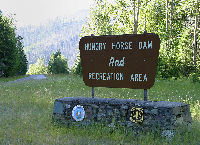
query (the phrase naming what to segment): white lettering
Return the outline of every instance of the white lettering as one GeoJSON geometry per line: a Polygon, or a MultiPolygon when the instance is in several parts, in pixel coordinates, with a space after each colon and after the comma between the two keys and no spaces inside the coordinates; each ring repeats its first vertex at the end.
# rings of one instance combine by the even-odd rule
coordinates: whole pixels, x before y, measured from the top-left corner
{"type": "Polygon", "coordinates": [[[106,73],[103,73],[103,80],[107,80],[105,78],[106,73]]]}
{"type": "Polygon", "coordinates": [[[95,43],[92,43],[92,50],[95,50],[96,46],[95,43]]]}
{"type": "Polygon", "coordinates": [[[91,73],[89,73],[89,79],[93,78],[91,77],[91,73]]]}
{"type": "Polygon", "coordinates": [[[88,50],[89,48],[89,43],[86,43],[85,46],[85,50],[88,50]]]}
{"type": "Polygon", "coordinates": [[[139,74],[139,81],[143,81],[141,79],[141,75],[143,74],[139,74]]]}
{"type": "Polygon", "coordinates": [[[115,80],[115,75],[113,73],[109,73],[111,74],[111,80],[115,80]]]}
{"type": "Polygon", "coordinates": [[[112,43],[112,49],[116,49],[115,48],[115,45],[116,44],[112,43]],[[114,47],[114,48],[113,48],[113,47],[114,47]]]}
{"type": "Polygon", "coordinates": [[[106,43],[103,43],[104,47],[104,51],[105,49],[105,47],[106,43]]]}
{"type": "Polygon", "coordinates": [[[147,46],[147,42],[139,42],[139,49],[150,49],[151,48],[152,50],[152,41],[148,41],[148,48],[147,46]]]}
{"type": "Polygon", "coordinates": [[[152,50],[152,41],[148,41],[148,49],[151,47],[152,50]],[[151,42],[151,43],[150,44],[150,42],[151,42]]]}
{"type": "Polygon", "coordinates": [[[100,73],[100,80],[102,80],[102,73],[100,73]]]}
{"type": "Polygon", "coordinates": [[[124,80],[124,76],[123,73],[120,73],[120,80],[124,80]]]}
{"type": "Polygon", "coordinates": [[[96,73],[96,80],[99,80],[99,76],[98,78],[99,73],[96,73]]]}
{"type": "Polygon", "coordinates": [[[121,46],[119,42],[117,42],[115,50],[116,49],[120,49],[121,47],[119,46],[121,46]]]}
{"type": "Polygon", "coordinates": [[[96,80],[104,80],[102,81],[109,80],[124,80],[124,74],[122,73],[89,73],[89,79],[96,80]]]}
{"type": "Polygon", "coordinates": [[[144,75],[142,74],[131,74],[131,78],[130,81],[147,81],[147,77],[145,73],[144,75]]]}
{"type": "Polygon", "coordinates": [[[112,65],[113,67],[114,61],[114,57],[111,57],[110,61],[109,66],[112,65]]]}
{"type": "Polygon", "coordinates": [[[142,47],[142,42],[139,42],[139,49],[143,48],[142,47]]]}
{"type": "Polygon", "coordinates": [[[89,73],[89,79],[94,79],[94,77],[95,73],[89,73]]]}
{"type": "Polygon", "coordinates": [[[99,43],[99,50],[102,50],[102,43],[99,43]]]}
{"type": "Polygon", "coordinates": [[[116,80],[119,80],[119,73],[117,73],[116,76],[116,80]]]}
{"type": "Polygon", "coordinates": [[[143,82],[144,81],[147,81],[147,77],[145,73],[144,78],[143,82]]]}
{"type": "MultiPolygon", "coordinates": [[[[128,49],[128,42],[125,42],[125,49],[128,49]]],[[[132,48],[131,47],[131,49],[132,49],[132,48]]]]}
{"type": "Polygon", "coordinates": [[[129,42],[129,49],[133,49],[131,47],[132,42],[129,42]]]}
{"type": "Polygon", "coordinates": [[[132,73],[131,78],[130,82],[131,81],[134,81],[134,75],[132,73]]]}
{"type": "Polygon", "coordinates": [[[124,47],[124,43],[122,41],[121,43],[121,49],[126,49],[124,47]]]}
{"type": "Polygon", "coordinates": [[[138,74],[135,74],[135,81],[138,81],[138,74]]]}
{"type": "Polygon", "coordinates": [[[125,58],[124,56],[123,58],[120,62],[119,66],[124,66],[124,62],[125,58]]]}
{"type": "Polygon", "coordinates": [[[146,48],[147,50],[146,42],[144,42],[143,50],[144,49],[146,48]]]}
{"type": "Polygon", "coordinates": [[[111,57],[110,59],[109,66],[114,66],[112,65],[117,66],[124,66],[125,57],[124,56],[122,60],[114,60],[114,57],[111,57]]]}
{"type": "Polygon", "coordinates": [[[112,49],[132,49],[131,46],[132,42],[113,42],[112,45],[112,49]]]}
{"type": "Polygon", "coordinates": [[[85,46],[85,50],[101,50],[105,49],[106,43],[86,43],[85,46]]]}
{"type": "Polygon", "coordinates": [[[111,80],[111,77],[109,73],[108,72],[107,80],[111,80]]]}
{"type": "Polygon", "coordinates": [[[120,66],[119,61],[120,60],[116,60],[115,62],[115,66],[120,66]]]}

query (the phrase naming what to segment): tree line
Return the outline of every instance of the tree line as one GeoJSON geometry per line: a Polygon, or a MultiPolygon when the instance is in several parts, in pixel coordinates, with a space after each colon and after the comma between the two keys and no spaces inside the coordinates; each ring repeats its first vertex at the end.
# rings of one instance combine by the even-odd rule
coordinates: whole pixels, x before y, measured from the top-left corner
{"type": "MultiPolygon", "coordinates": [[[[196,78],[200,77],[200,52],[199,48],[200,40],[200,20],[199,0],[153,0],[149,1],[145,0],[116,0],[115,3],[110,3],[105,0],[100,0],[98,1],[94,1],[94,5],[90,10],[90,15],[87,19],[86,23],[83,27],[80,36],[89,36],[93,33],[95,36],[106,35],[139,34],[143,34],[145,30],[149,33],[155,33],[159,35],[161,41],[159,54],[158,65],[157,69],[156,76],[160,78],[179,78],[192,76],[196,78]]],[[[74,69],[78,75],[81,71],[80,64],[81,60],[79,55],[78,55],[74,69]]]]}
{"type": "Polygon", "coordinates": [[[22,37],[18,35],[17,37],[16,34],[16,28],[13,23],[14,21],[13,17],[12,19],[12,15],[9,17],[7,17],[3,16],[2,12],[0,10],[0,77],[4,77],[20,75],[25,75],[27,71],[27,64],[28,62],[25,54],[24,53],[22,42],[22,37]]]}

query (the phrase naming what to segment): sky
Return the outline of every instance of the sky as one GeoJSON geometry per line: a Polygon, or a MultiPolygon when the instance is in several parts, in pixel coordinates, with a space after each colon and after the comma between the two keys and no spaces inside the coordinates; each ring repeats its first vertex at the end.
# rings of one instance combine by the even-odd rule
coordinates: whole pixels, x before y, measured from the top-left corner
{"type": "Polygon", "coordinates": [[[16,25],[18,27],[26,26],[32,24],[32,25],[36,25],[45,21],[49,19],[53,19],[57,17],[57,16],[70,15],[79,10],[85,9],[89,9],[91,4],[93,4],[93,0],[0,0],[0,9],[5,17],[9,14],[17,14],[13,17],[17,20],[16,25]]]}

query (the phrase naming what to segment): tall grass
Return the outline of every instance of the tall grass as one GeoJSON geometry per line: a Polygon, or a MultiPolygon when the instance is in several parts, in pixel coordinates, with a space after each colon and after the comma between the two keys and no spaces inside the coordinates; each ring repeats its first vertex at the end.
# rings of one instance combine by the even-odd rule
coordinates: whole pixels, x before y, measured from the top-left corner
{"type": "MultiPolygon", "coordinates": [[[[184,102],[190,104],[193,120],[193,129],[189,132],[182,134],[176,134],[172,140],[168,140],[167,138],[154,134],[148,132],[139,134],[126,133],[122,130],[109,131],[109,129],[105,127],[97,126],[81,128],[77,127],[68,127],[52,122],[52,116],[55,99],[64,97],[83,96],[91,97],[91,88],[86,86],[85,85],[81,77],[70,75],[51,75],[46,78],[48,79],[38,80],[26,80],[18,82],[0,82],[0,144],[92,144],[159,144],[200,144],[200,106],[199,102],[200,98],[200,83],[193,84],[188,80],[177,81],[161,80],[157,80],[152,88],[148,90],[148,100],[159,101],[184,102]]],[[[95,97],[110,98],[116,98],[127,99],[131,98],[143,100],[143,90],[138,90],[123,88],[95,88],[95,97]]]]}

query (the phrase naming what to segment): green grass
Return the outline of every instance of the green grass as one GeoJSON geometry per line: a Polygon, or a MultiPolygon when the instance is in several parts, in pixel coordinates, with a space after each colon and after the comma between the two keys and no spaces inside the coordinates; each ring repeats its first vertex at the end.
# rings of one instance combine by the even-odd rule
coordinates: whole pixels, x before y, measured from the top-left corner
{"type": "MultiPolygon", "coordinates": [[[[86,86],[85,85],[81,77],[70,75],[48,75],[46,80],[27,80],[19,82],[7,82],[11,78],[0,80],[0,92],[0,144],[92,144],[90,145],[97,144],[200,144],[200,83],[192,83],[188,80],[157,80],[152,88],[148,90],[148,100],[158,101],[185,102],[191,105],[190,106],[193,120],[193,129],[189,132],[182,134],[176,134],[172,140],[169,140],[154,133],[143,133],[139,135],[128,133],[127,135],[122,130],[120,131],[116,130],[112,132],[105,128],[94,126],[90,128],[67,127],[63,125],[59,125],[53,122],[52,121],[52,116],[55,99],[64,97],[83,96],[91,97],[91,88],[86,86]]],[[[138,90],[123,88],[94,88],[95,92],[95,97],[110,98],[116,98],[127,99],[131,98],[136,99],[143,100],[143,90],[138,90]]]]}

